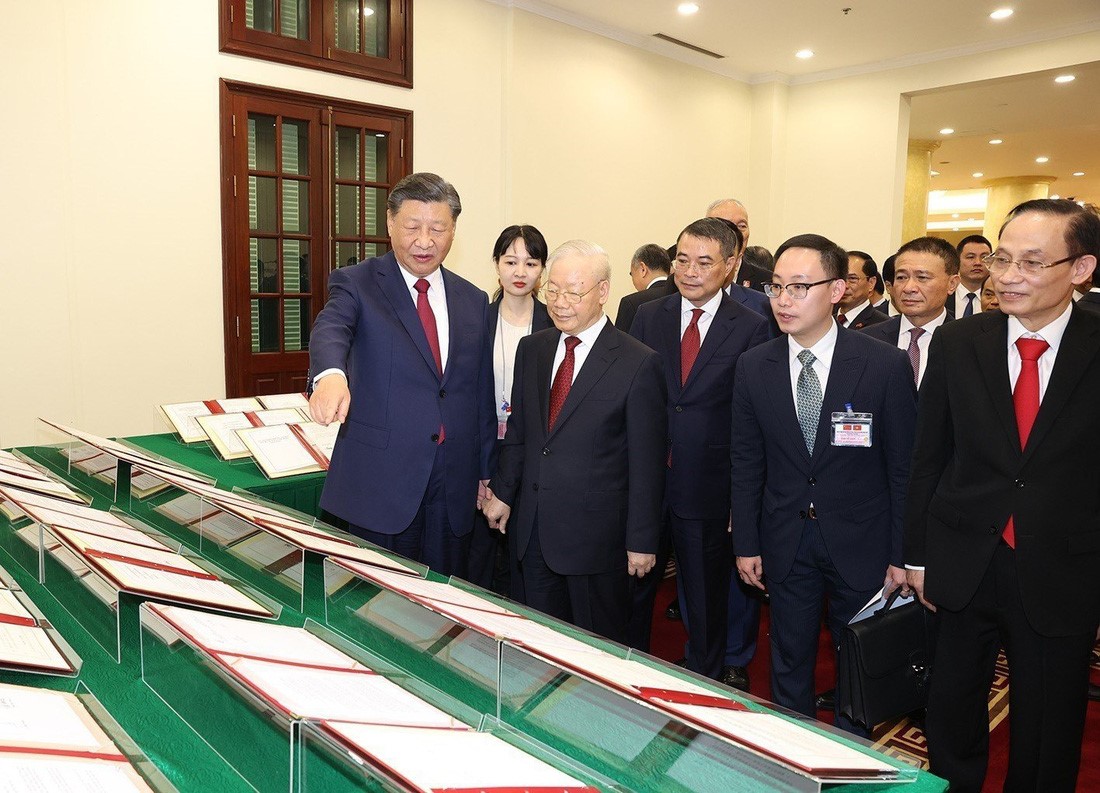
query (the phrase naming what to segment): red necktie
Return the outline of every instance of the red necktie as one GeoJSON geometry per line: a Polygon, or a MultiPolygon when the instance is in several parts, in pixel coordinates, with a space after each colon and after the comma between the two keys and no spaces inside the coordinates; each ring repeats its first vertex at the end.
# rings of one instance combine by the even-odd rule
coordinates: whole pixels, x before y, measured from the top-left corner
{"type": "Polygon", "coordinates": [[[681,342],[681,385],[684,385],[698,356],[701,344],[698,323],[703,313],[702,309],[697,308],[692,310],[692,317],[683,335],[681,342]]]}
{"type": "Polygon", "coordinates": [[[845,313],[842,311],[838,313],[836,318],[839,325],[842,326],[846,326],[847,320],[845,313]]]}
{"type": "Polygon", "coordinates": [[[555,375],[550,392],[550,398],[548,424],[548,431],[552,430],[558,416],[565,402],[572,384],[575,361],[575,347],[581,342],[577,336],[567,336],[565,339],[566,353],[555,375]]]}
{"type": "MultiPolygon", "coordinates": [[[[1015,342],[1021,358],[1021,368],[1013,394],[1013,398],[1021,450],[1025,449],[1040,405],[1038,360],[1049,347],[1048,343],[1041,339],[1021,337],[1015,342]]],[[[1002,535],[1009,547],[1015,548],[1014,520],[1011,515],[1002,535]]]]}
{"type": "MultiPolygon", "coordinates": [[[[424,278],[420,278],[415,283],[415,288],[417,292],[417,313],[422,325],[439,374],[442,375],[443,370],[437,324],[426,293],[431,284],[424,278]]],[[[441,444],[445,438],[445,431],[441,423],[437,443],[441,444]]]]}
{"type": "Polygon", "coordinates": [[[908,357],[913,371],[915,385],[919,386],[920,356],[920,351],[917,339],[925,333],[924,328],[911,328],[909,332],[911,336],[907,350],[908,357]]]}

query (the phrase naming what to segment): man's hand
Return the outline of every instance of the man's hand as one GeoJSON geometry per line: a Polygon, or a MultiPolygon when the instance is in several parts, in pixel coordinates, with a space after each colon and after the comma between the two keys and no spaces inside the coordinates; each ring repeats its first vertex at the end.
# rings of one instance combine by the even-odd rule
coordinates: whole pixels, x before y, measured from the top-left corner
{"type": "Polygon", "coordinates": [[[742,581],[759,589],[764,590],[762,560],[762,556],[742,557],[738,556],[736,560],[737,569],[742,581]]]}
{"type": "Polygon", "coordinates": [[[319,424],[326,426],[333,422],[343,423],[349,410],[351,397],[345,377],[334,373],[324,377],[317,382],[309,403],[311,417],[319,424]]]}
{"type": "Polygon", "coordinates": [[[935,605],[928,601],[924,595],[925,570],[905,570],[908,585],[911,590],[915,592],[920,602],[932,612],[936,611],[935,605]]]}
{"type": "Polygon", "coordinates": [[[655,566],[656,560],[655,554],[650,554],[638,553],[627,551],[628,571],[629,575],[641,578],[645,576],[655,566]]]}
{"type": "Polygon", "coordinates": [[[890,565],[887,569],[884,584],[883,596],[888,598],[895,589],[902,588],[901,597],[909,597],[911,593],[911,589],[907,582],[906,569],[890,565]]]}
{"type": "Polygon", "coordinates": [[[482,504],[482,510],[490,527],[497,530],[502,534],[506,533],[506,525],[510,516],[511,508],[501,500],[492,496],[482,504]]]}
{"type": "Polygon", "coordinates": [[[485,503],[494,497],[491,490],[488,486],[490,480],[487,479],[483,480],[479,480],[479,483],[476,507],[480,511],[485,503]]]}

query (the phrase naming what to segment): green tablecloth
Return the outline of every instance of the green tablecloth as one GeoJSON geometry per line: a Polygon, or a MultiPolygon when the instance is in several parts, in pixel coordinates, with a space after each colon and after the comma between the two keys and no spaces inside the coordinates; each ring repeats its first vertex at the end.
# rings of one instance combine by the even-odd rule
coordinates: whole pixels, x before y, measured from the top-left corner
{"type": "MultiPolygon", "coordinates": [[[[212,793],[250,788],[142,679],[137,626],[137,598],[124,597],[120,605],[122,656],[120,664],[88,632],[93,620],[53,582],[40,586],[10,526],[0,523],[0,562],[84,660],[79,678],[179,790],[212,793]]],[[[616,697],[589,690],[563,703],[535,704],[515,725],[528,728],[536,738],[582,762],[593,764],[605,774],[613,771],[623,790],[714,789],[688,764],[676,762],[686,739],[681,731],[662,729],[635,763],[624,768],[593,747],[575,748],[555,741],[555,719],[589,720],[593,742],[630,740],[628,725],[615,726],[616,697]],[[655,785],[650,773],[669,780],[673,770],[681,776],[679,784],[655,785]],[[689,782],[698,779],[698,789],[689,782]]],[[[277,790],[286,778],[286,752],[277,730],[255,710],[236,702],[223,684],[212,682],[209,672],[192,662],[164,678],[179,709],[191,711],[213,744],[240,748],[231,759],[253,776],[261,774],[260,789],[277,790]],[[265,768],[272,769],[269,780],[263,776],[265,768]]],[[[493,708],[485,689],[451,672],[440,659],[442,654],[421,652],[370,627],[355,631],[334,617],[331,627],[350,636],[380,658],[435,686],[446,695],[483,711],[493,708]]],[[[215,460],[208,450],[180,446],[171,435],[129,439],[147,449],[217,477],[219,486],[250,489],[276,483],[288,498],[294,489],[320,488],[319,475],[269,484],[256,470],[215,460]]],[[[320,622],[326,618],[320,558],[310,557],[306,569],[304,609],[294,596],[282,597],[281,624],[302,625],[308,616],[320,622]]],[[[123,500],[127,511],[197,550],[197,536],[188,529],[176,526],[150,508],[164,496],[144,502],[123,500]]],[[[355,789],[359,786],[348,774],[327,770],[314,757],[309,779],[322,781],[326,793],[355,789]]],[[[869,790],[921,793],[944,791],[944,782],[923,772],[913,784],[876,785],[869,790]]],[[[73,679],[0,673],[2,681],[73,691],[73,679]]],[[[95,496],[94,507],[108,509],[113,493],[103,483],[73,472],[69,479],[95,496]]],[[[64,470],[57,449],[40,447],[23,451],[57,470],[64,470]]],[[[264,574],[246,569],[230,571],[258,586],[264,574]]],[[[212,562],[230,568],[227,553],[206,553],[212,562]]],[[[867,786],[844,785],[831,790],[867,793],[867,786]]],[[[748,781],[737,790],[766,790],[772,787],[748,781]]],[[[340,604],[340,614],[347,616],[346,602],[340,604]]]]}

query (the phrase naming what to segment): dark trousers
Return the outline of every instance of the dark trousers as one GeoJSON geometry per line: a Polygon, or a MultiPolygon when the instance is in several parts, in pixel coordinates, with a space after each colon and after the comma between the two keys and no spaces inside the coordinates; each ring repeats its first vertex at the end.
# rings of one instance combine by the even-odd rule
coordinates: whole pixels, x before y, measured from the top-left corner
{"type": "Polygon", "coordinates": [[[495,529],[490,528],[483,514],[478,513],[475,517],[470,539],[468,566],[468,580],[484,589],[506,596],[511,595],[511,566],[509,562],[508,544],[506,536],[495,529]]]}
{"type": "Polygon", "coordinates": [[[624,548],[621,568],[610,572],[587,575],[562,575],[550,569],[542,555],[538,522],[537,518],[521,564],[524,590],[527,605],[539,611],[620,643],[625,642],[630,611],[629,577],[627,572],[626,553],[624,548]]]}
{"type": "Polygon", "coordinates": [[[999,648],[1004,646],[1010,670],[1009,695],[1009,758],[1005,793],[1073,793],[1076,784],[1087,705],[1088,670],[1095,632],[1062,638],[1038,635],[1027,620],[1020,597],[1014,550],[1000,543],[972,601],[961,611],[938,610],[939,632],[930,686],[925,726],[932,772],[948,780],[952,793],[980,793],[988,764],[988,696],[999,648]]]}
{"type": "Polygon", "coordinates": [[[353,524],[349,525],[349,531],[383,548],[427,565],[432,570],[443,575],[466,578],[470,535],[458,537],[452,532],[447,515],[447,506],[445,492],[443,456],[445,444],[440,444],[437,448],[434,464],[422,502],[410,525],[400,532],[393,534],[384,534],[353,524]]]}
{"type": "Polygon", "coordinates": [[[630,597],[630,612],[625,641],[632,648],[648,653],[650,649],[650,643],[653,611],[657,593],[664,576],[671,554],[672,544],[667,520],[662,524],[655,564],[651,571],[644,577],[628,576],[628,582],[630,597]]]}
{"type": "MultiPolygon", "coordinates": [[[[778,704],[810,717],[816,717],[814,679],[823,604],[828,598],[828,624],[834,648],[838,648],[841,632],[850,620],[878,591],[879,587],[869,590],[856,590],[847,585],[837,571],[825,546],[819,523],[808,519],[804,525],[802,538],[790,573],[782,581],[768,580],[767,584],[770,595],[771,676],[772,698],[778,704]]],[[[870,732],[836,713],[835,723],[838,728],[866,738],[870,732]]]]}

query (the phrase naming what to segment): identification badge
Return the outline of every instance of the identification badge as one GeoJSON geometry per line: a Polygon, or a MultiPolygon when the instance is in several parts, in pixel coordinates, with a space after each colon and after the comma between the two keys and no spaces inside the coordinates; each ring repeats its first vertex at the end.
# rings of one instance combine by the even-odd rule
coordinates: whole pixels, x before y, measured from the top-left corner
{"type": "Polygon", "coordinates": [[[498,421],[498,440],[502,440],[505,438],[507,427],[507,421],[498,421]]]}
{"type": "Polygon", "coordinates": [[[859,413],[849,411],[845,412],[835,412],[831,414],[831,445],[839,447],[872,447],[872,438],[871,434],[873,417],[871,413],[859,413]]]}

